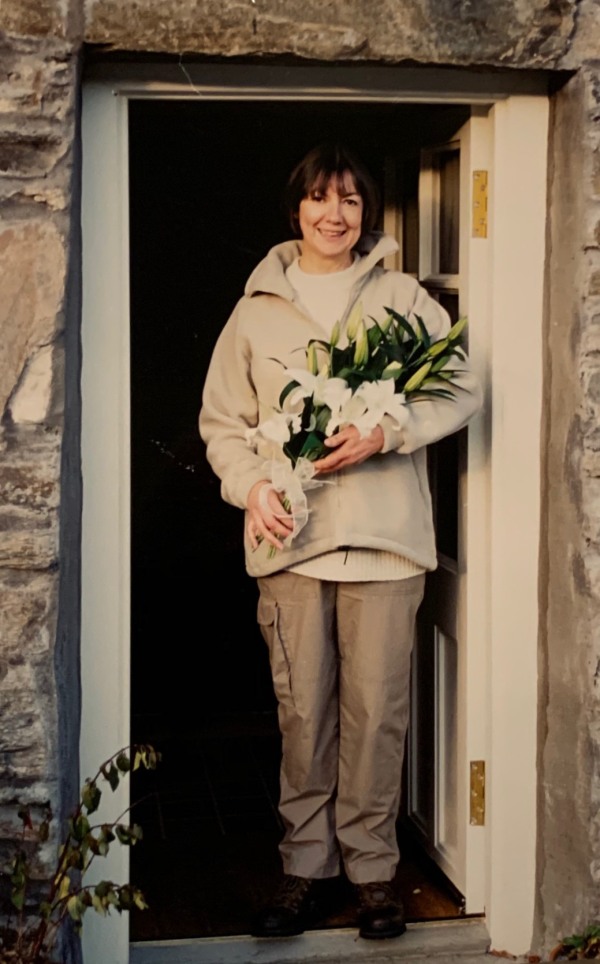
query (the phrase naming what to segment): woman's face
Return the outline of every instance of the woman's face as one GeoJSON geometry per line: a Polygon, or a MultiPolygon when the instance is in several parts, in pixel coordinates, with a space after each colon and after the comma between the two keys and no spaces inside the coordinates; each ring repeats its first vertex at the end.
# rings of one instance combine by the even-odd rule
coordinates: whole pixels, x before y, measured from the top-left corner
{"type": "Polygon", "coordinates": [[[303,240],[302,249],[302,262],[314,267],[322,266],[330,271],[333,266],[341,268],[350,265],[352,260],[351,251],[359,239],[361,233],[363,209],[363,200],[350,173],[346,172],[341,180],[332,176],[325,191],[312,190],[301,202],[299,208],[299,224],[303,240]]]}

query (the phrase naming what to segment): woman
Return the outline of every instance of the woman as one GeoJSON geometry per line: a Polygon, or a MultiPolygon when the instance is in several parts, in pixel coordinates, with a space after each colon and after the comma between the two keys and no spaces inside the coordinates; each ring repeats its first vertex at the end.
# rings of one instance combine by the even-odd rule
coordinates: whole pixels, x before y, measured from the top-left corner
{"type": "Polygon", "coordinates": [[[287,207],[297,240],[277,245],[255,269],[214,350],[203,394],[199,428],[225,500],[245,510],[246,568],[259,584],[258,621],[268,646],[282,739],[280,811],[286,831],[280,846],[284,875],[280,888],[252,925],[254,936],[288,936],[303,932],[314,909],[316,881],[345,872],[357,891],[359,935],[365,938],[391,938],[405,931],[402,907],[391,885],[399,858],[395,827],[399,808],[403,754],[408,715],[409,671],[416,613],[423,595],[425,572],[436,567],[435,542],[426,467],[426,445],[460,429],[481,405],[481,390],[466,361],[455,366],[460,389],[453,400],[438,397],[406,405],[403,424],[386,414],[366,438],[348,424],[326,441],[330,452],[314,464],[321,484],[308,492],[308,523],[292,539],[293,519],[270,481],[267,453],[250,450],[246,433],[273,412],[288,378],[283,366],[298,368],[301,349],[313,338],[328,339],[334,322],[340,320],[342,333],[353,306],[360,300],[366,317],[383,318],[389,306],[413,320],[420,315],[434,341],[444,336],[451,327],[446,313],[412,277],[380,267],[381,258],[397,249],[395,240],[373,232],[377,211],[376,187],[362,163],[344,148],[323,146],[312,150],[293,171],[287,186],[287,207]]]}

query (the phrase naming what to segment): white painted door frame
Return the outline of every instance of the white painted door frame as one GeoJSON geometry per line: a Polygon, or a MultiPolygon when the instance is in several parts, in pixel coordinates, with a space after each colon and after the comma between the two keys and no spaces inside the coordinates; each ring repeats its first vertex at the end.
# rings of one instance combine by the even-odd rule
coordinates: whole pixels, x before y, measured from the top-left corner
{"type": "MultiPolygon", "coordinates": [[[[533,924],[536,825],[535,821],[539,518],[542,381],[542,322],[545,245],[548,102],[545,95],[491,91],[480,76],[477,90],[469,74],[462,89],[458,75],[453,90],[434,73],[404,87],[402,70],[372,73],[355,71],[352,89],[329,68],[326,83],[316,67],[313,84],[293,85],[288,67],[264,80],[259,68],[244,68],[243,82],[211,81],[209,67],[206,76],[165,81],[93,80],[83,86],[83,231],[82,408],[83,536],[82,559],[82,689],[81,778],[93,774],[99,762],[129,741],[130,712],[129,617],[129,467],[129,283],[127,106],[131,97],[234,99],[305,99],[491,103],[493,130],[493,168],[489,204],[489,327],[484,336],[469,345],[472,362],[486,383],[486,408],[470,429],[479,440],[470,457],[469,513],[475,512],[479,523],[471,528],[469,554],[481,561],[476,597],[467,599],[468,617],[482,644],[476,663],[469,671],[487,696],[475,755],[487,761],[487,816],[484,879],[486,918],[493,946],[519,954],[529,949],[533,924]]],[[[128,915],[97,921],[88,914],[84,929],[85,964],[129,964],[128,915]]],[[[118,847],[101,873],[121,882],[128,878],[128,849],[118,847]]],[[[115,814],[128,804],[126,786],[107,802],[115,814]]]]}

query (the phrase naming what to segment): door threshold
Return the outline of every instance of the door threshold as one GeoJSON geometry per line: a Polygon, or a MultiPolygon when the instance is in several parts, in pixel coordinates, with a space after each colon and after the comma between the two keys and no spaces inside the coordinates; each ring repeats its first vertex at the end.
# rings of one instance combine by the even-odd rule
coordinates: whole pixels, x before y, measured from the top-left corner
{"type": "Polygon", "coordinates": [[[142,942],[130,943],[130,964],[303,964],[369,962],[380,964],[432,958],[439,964],[457,964],[464,959],[470,964],[489,964],[488,952],[490,941],[484,917],[458,920],[408,924],[406,933],[400,938],[381,941],[366,941],[358,938],[356,929],[337,929],[308,932],[298,937],[283,939],[255,939],[246,935],[231,937],[142,942]]]}

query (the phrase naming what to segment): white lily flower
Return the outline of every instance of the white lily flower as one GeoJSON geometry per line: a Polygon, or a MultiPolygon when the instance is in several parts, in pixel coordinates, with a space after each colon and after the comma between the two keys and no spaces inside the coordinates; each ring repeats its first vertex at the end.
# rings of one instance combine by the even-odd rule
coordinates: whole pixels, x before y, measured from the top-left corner
{"type": "Polygon", "coordinates": [[[276,412],[271,418],[260,423],[257,430],[258,434],[264,439],[282,445],[288,442],[291,436],[290,431],[290,425],[295,432],[293,426],[296,416],[290,413],[276,412]]]}
{"type": "Polygon", "coordinates": [[[366,411],[361,415],[359,420],[353,422],[358,429],[362,437],[369,434],[381,421],[384,415],[389,415],[394,419],[395,427],[400,428],[407,421],[406,399],[404,394],[394,392],[394,382],[390,379],[373,382],[363,382],[356,391],[355,395],[364,401],[366,411]]]}
{"type": "Polygon", "coordinates": [[[345,390],[349,391],[346,380],[339,378],[328,378],[327,369],[325,366],[316,376],[304,369],[287,369],[290,379],[297,382],[299,387],[291,391],[286,400],[292,408],[300,401],[312,395],[315,406],[325,404],[331,407],[339,407],[341,395],[345,390]]]}
{"type": "Polygon", "coordinates": [[[367,436],[381,421],[384,415],[389,415],[394,419],[395,427],[399,428],[407,420],[406,401],[404,394],[395,394],[393,382],[389,380],[381,380],[373,383],[364,382],[342,406],[337,412],[333,412],[326,430],[326,436],[332,435],[338,428],[353,425],[357,428],[361,437],[367,436]]]}
{"type": "Polygon", "coordinates": [[[350,424],[355,424],[363,416],[367,409],[366,402],[354,392],[346,401],[343,405],[337,412],[333,412],[325,431],[326,436],[331,436],[338,428],[346,426],[350,424]]]}
{"type": "Polygon", "coordinates": [[[329,378],[322,388],[321,395],[323,403],[329,407],[333,414],[337,412],[352,398],[352,391],[348,386],[346,380],[339,378],[329,378]]]}

